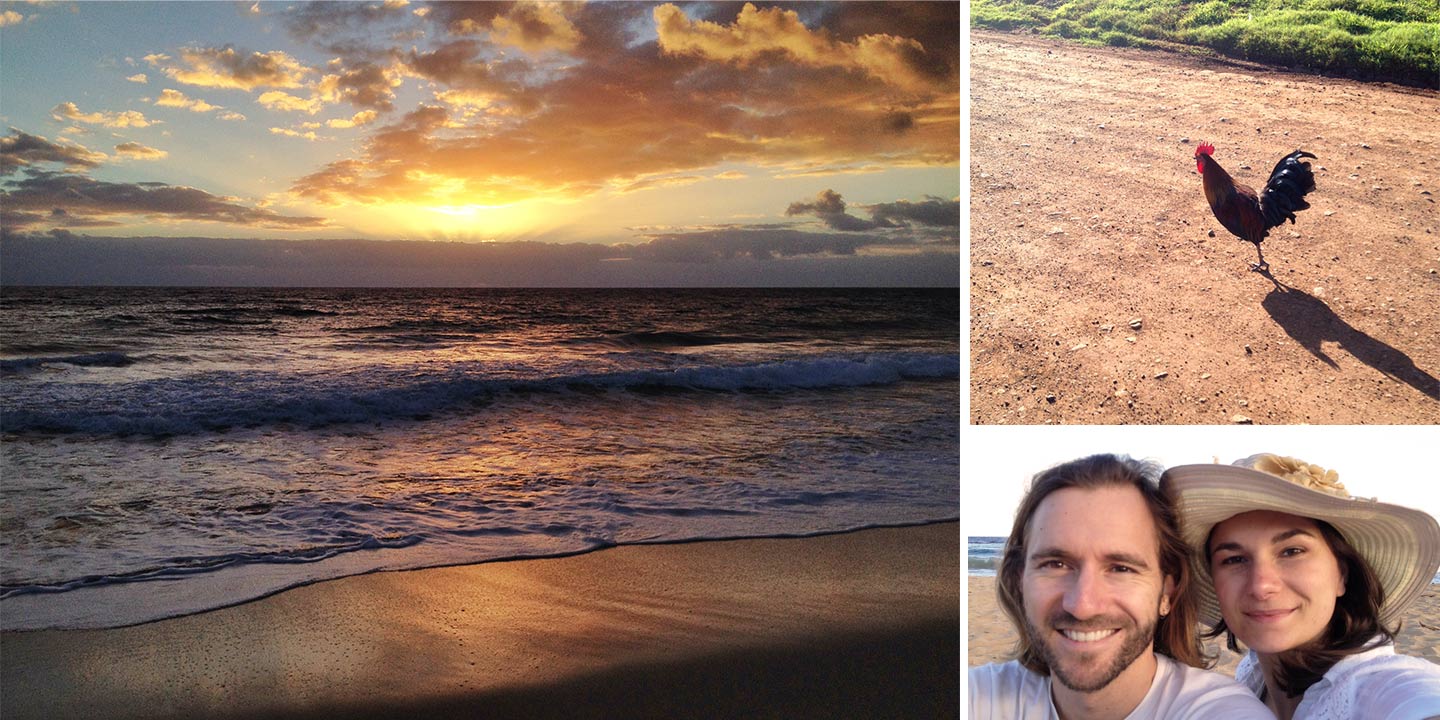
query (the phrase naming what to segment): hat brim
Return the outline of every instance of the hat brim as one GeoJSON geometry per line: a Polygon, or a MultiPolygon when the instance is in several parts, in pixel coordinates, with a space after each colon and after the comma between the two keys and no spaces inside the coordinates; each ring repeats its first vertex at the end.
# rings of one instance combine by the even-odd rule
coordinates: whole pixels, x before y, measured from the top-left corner
{"type": "Polygon", "coordinates": [[[1207,559],[1203,557],[1210,532],[1216,524],[1245,512],[1266,510],[1322,520],[1334,526],[1370,565],[1386,594],[1379,620],[1390,627],[1430,584],[1440,566],[1440,527],[1434,518],[1422,511],[1361,498],[1343,498],[1307,488],[1263,472],[1235,465],[1197,464],[1169,468],[1162,477],[1162,486],[1176,504],[1181,534],[1190,547],[1195,579],[1193,589],[1197,598],[1201,622],[1214,628],[1222,618],[1207,559]]]}

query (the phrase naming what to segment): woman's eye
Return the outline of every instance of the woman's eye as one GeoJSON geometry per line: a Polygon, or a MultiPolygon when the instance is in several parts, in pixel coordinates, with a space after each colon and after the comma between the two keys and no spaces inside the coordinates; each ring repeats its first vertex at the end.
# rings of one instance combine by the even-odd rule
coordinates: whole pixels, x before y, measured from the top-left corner
{"type": "Polygon", "coordinates": [[[1244,556],[1236,555],[1232,555],[1230,556],[1222,557],[1216,563],[1223,566],[1226,565],[1234,565],[1243,563],[1245,560],[1244,556]]]}
{"type": "Polygon", "coordinates": [[[1292,557],[1304,554],[1307,550],[1302,547],[1290,547],[1285,549],[1280,552],[1282,557],[1292,557]]]}

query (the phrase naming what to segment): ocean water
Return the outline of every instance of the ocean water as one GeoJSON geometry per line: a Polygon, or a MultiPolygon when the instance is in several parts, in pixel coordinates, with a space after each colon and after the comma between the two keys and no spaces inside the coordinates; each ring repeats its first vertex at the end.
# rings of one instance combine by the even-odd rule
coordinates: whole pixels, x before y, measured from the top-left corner
{"type": "Polygon", "coordinates": [[[1006,538],[1002,537],[982,536],[967,537],[967,571],[969,575],[992,577],[996,575],[1002,555],[1006,538]]]}
{"type": "Polygon", "coordinates": [[[7,629],[112,627],[239,603],[309,582],[358,573],[575,553],[620,544],[811,534],[958,518],[959,304],[956,290],[315,290],[3,288],[0,301],[0,625],[7,629]]]}
{"type": "MultiPolygon", "coordinates": [[[[967,573],[974,576],[991,577],[996,576],[1007,538],[991,536],[972,536],[967,538],[967,573]]],[[[1430,584],[1440,585],[1440,572],[1436,572],[1430,584]]]]}

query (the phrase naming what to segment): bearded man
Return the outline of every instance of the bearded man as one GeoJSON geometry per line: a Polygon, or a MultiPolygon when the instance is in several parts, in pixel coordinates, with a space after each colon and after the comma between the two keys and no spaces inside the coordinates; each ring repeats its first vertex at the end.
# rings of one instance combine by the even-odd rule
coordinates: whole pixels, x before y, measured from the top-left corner
{"type": "Polygon", "coordinates": [[[1097,455],[1065,463],[1036,475],[1020,505],[1002,557],[997,587],[1000,603],[1019,633],[1015,660],[973,668],[968,675],[971,720],[1138,720],[1142,718],[1274,720],[1264,705],[1232,678],[1203,669],[1207,664],[1197,626],[1198,614],[1189,590],[1191,579],[1188,549],[1178,533],[1176,516],[1157,488],[1159,468],[1116,455],[1097,455]]]}

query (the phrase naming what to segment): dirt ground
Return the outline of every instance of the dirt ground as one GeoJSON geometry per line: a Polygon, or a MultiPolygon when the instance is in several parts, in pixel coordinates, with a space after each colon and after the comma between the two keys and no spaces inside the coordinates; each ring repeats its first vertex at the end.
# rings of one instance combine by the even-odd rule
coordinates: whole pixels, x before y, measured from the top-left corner
{"type": "Polygon", "coordinates": [[[1040,37],[977,30],[971,33],[970,413],[975,424],[1428,424],[1440,421],[1440,94],[1436,92],[1327,78],[1169,52],[1089,47],[1040,37]],[[1220,227],[1204,198],[1192,154],[1202,139],[1216,145],[1213,157],[1239,182],[1262,188],[1275,161],[1299,147],[1313,153],[1317,188],[1295,222],[1273,230],[1263,246],[1270,276],[1249,270],[1256,249],[1220,227]]]}

